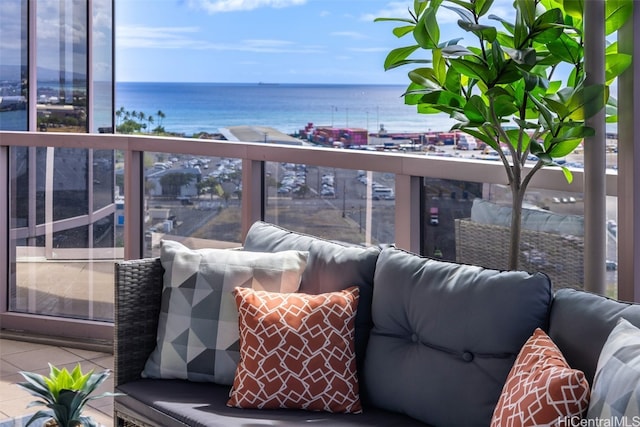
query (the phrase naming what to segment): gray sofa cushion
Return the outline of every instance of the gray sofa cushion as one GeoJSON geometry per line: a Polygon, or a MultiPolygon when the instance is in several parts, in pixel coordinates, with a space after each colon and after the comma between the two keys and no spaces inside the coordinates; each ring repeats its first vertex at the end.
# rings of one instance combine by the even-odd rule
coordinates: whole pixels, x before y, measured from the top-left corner
{"type": "Polygon", "coordinates": [[[588,381],[592,384],[599,356],[604,344],[610,333],[616,325],[619,318],[623,317],[635,326],[640,327],[640,305],[616,301],[602,296],[571,289],[561,289],[556,292],[551,309],[549,335],[562,352],[570,366],[584,372],[588,381]]]}
{"type": "Polygon", "coordinates": [[[275,409],[271,410],[230,408],[226,406],[229,394],[229,387],[211,383],[196,383],[180,380],[142,379],[119,386],[116,390],[127,394],[115,398],[118,410],[123,411],[129,410],[145,416],[152,425],[167,427],[236,427],[259,426],[299,426],[308,425],[330,427],[427,427],[422,422],[403,415],[372,407],[365,407],[362,414],[336,414],[290,409],[275,409]]]}
{"type": "Polygon", "coordinates": [[[426,423],[441,426],[486,426],[490,424],[493,411],[511,367],[522,346],[538,326],[545,329],[552,297],[551,285],[546,275],[538,273],[532,275],[524,272],[503,272],[424,258],[395,248],[385,248],[378,258],[375,275],[372,311],[374,326],[371,332],[365,363],[366,385],[369,399],[376,405],[386,409],[405,413],[426,423]]]}
{"type": "MultiPolygon", "coordinates": [[[[371,308],[373,280],[376,262],[381,249],[373,247],[348,246],[316,237],[288,230],[272,224],[258,221],[252,225],[244,241],[244,249],[250,251],[258,251],[273,252],[287,250],[309,251],[309,255],[306,267],[302,277],[300,292],[312,294],[317,294],[337,291],[356,285],[360,287],[360,297],[355,322],[355,348],[358,371],[361,375],[364,355],[371,326],[371,308]]],[[[360,374],[360,388],[365,380],[360,374]]]]}

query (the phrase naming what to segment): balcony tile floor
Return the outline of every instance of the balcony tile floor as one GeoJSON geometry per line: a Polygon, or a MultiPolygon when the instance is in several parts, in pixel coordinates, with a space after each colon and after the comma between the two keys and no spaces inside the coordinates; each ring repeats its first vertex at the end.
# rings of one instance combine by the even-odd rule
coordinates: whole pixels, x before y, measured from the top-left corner
{"type": "MultiPolygon", "coordinates": [[[[43,407],[27,408],[27,404],[36,399],[14,384],[23,380],[18,371],[31,371],[45,375],[49,372],[48,363],[52,363],[58,367],[65,367],[70,370],[80,362],[83,372],[90,369],[97,371],[108,369],[113,369],[113,355],[97,351],[79,349],[61,346],[57,346],[0,338],[0,427],[21,427],[25,425],[30,415],[43,407]]],[[[90,416],[99,424],[103,426],[112,426],[113,398],[102,398],[89,403],[89,408],[85,413],[90,416]]],[[[104,392],[113,390],[113,379],[111,375],[96,391],[96,395],[104,392]]]]}

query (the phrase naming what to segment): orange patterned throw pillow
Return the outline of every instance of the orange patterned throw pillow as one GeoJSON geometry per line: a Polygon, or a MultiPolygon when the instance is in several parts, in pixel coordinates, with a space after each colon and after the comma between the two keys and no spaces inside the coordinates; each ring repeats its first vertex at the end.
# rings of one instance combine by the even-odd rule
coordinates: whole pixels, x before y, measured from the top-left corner
{"type": "Polygon", "coordinates": [[[493,415],[491,427],[518,427],[548,425],[570,425],[577,420],[581,419],[588,407],[589,401],[589,385],[583,372],[570,368],[560,351],[544,331],[538,328],[522,348],[510,372],[493,415]]]}
{"type": "Polygon", "coordinates": [[[297,408],[316,411],[358,413],[362,411],[357,378],[354,345],[354,322],[360,289],[353,287],[341,291],[316,295],[297,293],[284,294],[236,287],[234,294],[239,313],[240,345],[240,360],[236,372],[228,406],[243,408],[297,408]]]}

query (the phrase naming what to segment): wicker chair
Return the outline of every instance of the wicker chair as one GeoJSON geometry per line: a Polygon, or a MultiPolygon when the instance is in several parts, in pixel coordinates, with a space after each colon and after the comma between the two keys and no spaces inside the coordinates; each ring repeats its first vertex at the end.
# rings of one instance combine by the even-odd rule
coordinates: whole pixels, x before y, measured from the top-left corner
{"type": "MultiPolygon", "coordinates": [[[[582,289],[584,280],[583,271],[584,246],[582,237],[563,235],[523,229],[521,236],[521,248],[519,262],[520,268],[530,272],[539,271],[548,275],[551,279],[554,289],[565,288],[582,289]]],[[[510,231],[509,227],[474,222],[469,219],[455,219],[456,260],[462,263],[478,265],[488,268],[503,270],[507,269],[510,240],[510,231]]]]}
{"type": "MultiPolygon", "coordinates": [[[[158,257],[137,260],[117,262],[115,266],[115,315],[114,384],[116,388],[121,384],[138,379],[150,354],[156,346],[157,329],[161,303],[162,288],[164,270],[158,257]]],[[[119,402],[117,396],[114,400],[114,425],[119,427],[140,426],[150,426],[152,425],[140,419],[119,402]]]]}

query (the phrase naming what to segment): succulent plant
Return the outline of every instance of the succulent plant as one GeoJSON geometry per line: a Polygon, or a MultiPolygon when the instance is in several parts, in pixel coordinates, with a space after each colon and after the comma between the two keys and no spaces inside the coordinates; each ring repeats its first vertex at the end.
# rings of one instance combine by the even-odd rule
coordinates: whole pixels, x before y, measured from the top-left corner
{"type": "Polygon", "coordinates": [[[50,373],[48,377],[36,373],[20,371],[20,375],[27,381],[17,383],[17,385],[39,399],[30,403],[27,407],[45,406],[49,409],[38,410],[29,420],[26,425],[27,427],[37,420],[43,418],[47,418],[56,422],[59,427],[97,427],[97,423],[90,417],[81,415],[85,407],[89,401],[104,397],[114,396],[118,393],[107,392],[96,396],[90,396],[100,384],[104,382],[110,374],[111,370],[105,370],[99,373],[94,373],[93,370],[83,374],[79,363],[70,373],[66,368],[59,369],[49,363],[50,373]]]}

